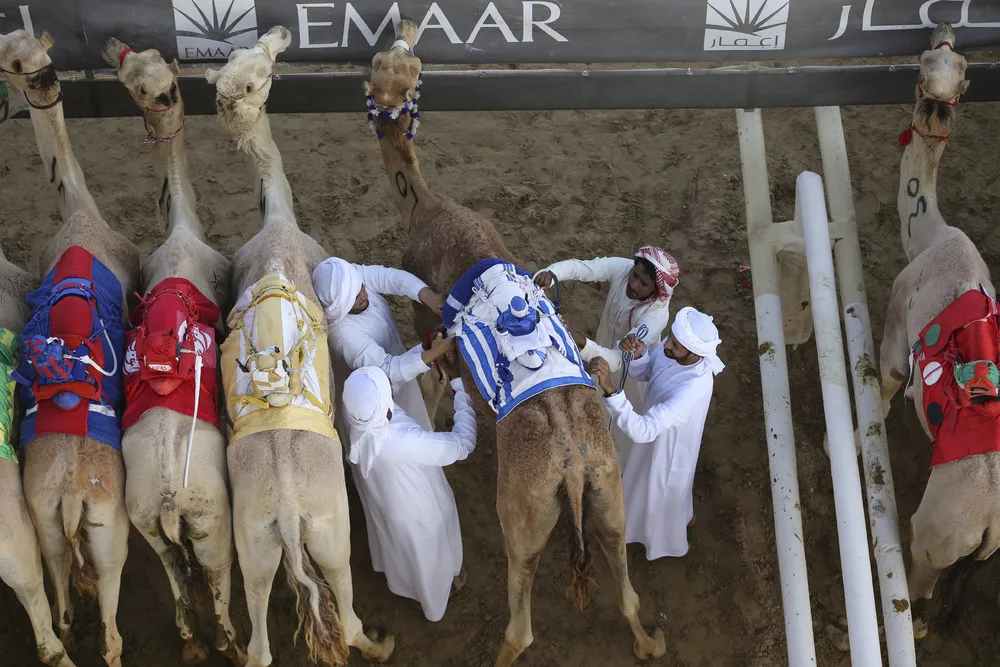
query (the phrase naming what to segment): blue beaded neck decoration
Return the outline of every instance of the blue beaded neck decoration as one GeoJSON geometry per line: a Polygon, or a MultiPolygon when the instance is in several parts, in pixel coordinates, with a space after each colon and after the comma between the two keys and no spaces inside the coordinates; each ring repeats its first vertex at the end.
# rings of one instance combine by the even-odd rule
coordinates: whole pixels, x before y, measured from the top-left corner
{"type": "Polygon", "coordinates": [[[409,115],[410,121],[406,133],[407,139],[412,141],[420,123],[420,113],[418,107],[418,103],[421,93],[422,80],[418,79],[413,97],[404,101],[402,105],[393,108],[377,105],[374,101],[374,97],[370,94],[365,97],[368,111],[367,117],[370,128],[380,141],[384,136],[379,130],[374,122],[376,117],[386,119],[396,120],[401,116],[409,115]]]}

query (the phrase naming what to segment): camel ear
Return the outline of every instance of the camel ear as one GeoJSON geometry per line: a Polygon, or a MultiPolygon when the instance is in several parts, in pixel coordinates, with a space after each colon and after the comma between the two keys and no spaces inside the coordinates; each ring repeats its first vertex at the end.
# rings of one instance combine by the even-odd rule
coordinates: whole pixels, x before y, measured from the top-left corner
{"type": "Polygon", "coordinates": [[[40,39],[40,42],[44,49],[47,51],[53,47],[55,43],[51,35],[46,31],[44,31],[40,39]]]}
{"type": "Polygon", "coordinates": [[[205,75],[207,80],[211,85],[215,85],[219,77],[219,71],[212,69],[207,69],[205,75]]]}
{"type": "Polygon", "coordinates": [[[174,58],[169,65],[169,69],[175,76],[179,75],[180,71],[178,62],[177,58],[174,58]]]}
{"type": "Polygon", "coordinates": [[[967,90],[969,86],[969,80],[965,79],[963,79],[960,83],[959,87],[960,93],[964,94],[967,90]]]}
{"type": "Polygon", "coordinates": [[[374,89],[374,85],[367,80],[363,82],[363,88],[366,96],[371,94],[374,89]]]}
{"type": "Polygon", "coordinates": [[[109,37],[102,46],[101,54],[104,61],[110,66],[118,70],[121,62],[121,53],[128,48],[128,47],[115,37],[109,37]]]}

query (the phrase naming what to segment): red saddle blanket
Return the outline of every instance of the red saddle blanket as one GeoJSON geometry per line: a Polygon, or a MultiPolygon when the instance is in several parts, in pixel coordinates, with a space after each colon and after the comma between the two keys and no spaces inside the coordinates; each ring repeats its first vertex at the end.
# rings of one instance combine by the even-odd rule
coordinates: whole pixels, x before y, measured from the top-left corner
{"type": "Polygon", "coordinates": [[[982,291],[970,290],[960,296],[923,329],[913,351],[923,381],[923,407],[932,440],[932,466],[991,451],[1000,451],[1000,373],[997,369],[1000,335],[1000,310],[996,301],[982,291]]]}
{"type": "Polygon", "coordinates": [[[126,350],[124,367],[126,391],[126,408],[123,418],[123,428],[128,429],[148,410],[155,407],[163,407],[188,416],[195,416],[195,357],[201,357],[200,392],[197,417],[219,427],[217,392],[217,357],[214,325],[220,314],[218,307],[204,296],[191,282],[181,278],[168,278],[157,284],[130,314],[130,322],[134,328],[125,335],[126,350]]]}

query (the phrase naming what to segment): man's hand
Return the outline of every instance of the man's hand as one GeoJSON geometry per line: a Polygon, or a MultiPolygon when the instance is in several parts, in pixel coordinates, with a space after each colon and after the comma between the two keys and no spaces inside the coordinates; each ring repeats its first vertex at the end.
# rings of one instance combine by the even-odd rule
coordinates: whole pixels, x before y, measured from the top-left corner
{"type": "Polygon", "coordinates": [[[535,276],[534,281],[535,284],[544,289],[550,287],[553,282],[554,274],[550,271],[542,271],[535,276]]]}
{"type": "Polygon", "coordinates": [[[629,334],[619,343],[619,349],[625,352],[629,352],[633,353],[633,358],[638,359],[643,356],[645,348],[644,342],[640,340],[633,334],[629,334]]]}
{"type": "Polygon", "coordinates": [[[613,394],[616,390],[612,383],[610,369],[606,360],[602,357],[598,356],[593,358],[587,365],[587,371],[591,374],[597,376],[598,383],[601,388],[606,394],[613,394]]]}
{"type": "Polygon", "coordinates": [[[587,342],[587,338],[583,334],[576,330],[572,328],[567,326],[567,329],[571,335],[577,347],[581,350],[585,347],[587,342]]]}
{"type": "Polygon", "coordinates": [[[428,287],[426,287],[419,290],[418,297],[422,303],[433,311],[440,316],[446,297],[435,292],[428,287]]]}
{"type": "Polygon", "coordinates": [[[421,357],[425,364],[429,365],[455,349],[455,338],[444,338],[443,334],[438,333],[431,343],[430,349],[425,350],[421,353],[421,357]]]}

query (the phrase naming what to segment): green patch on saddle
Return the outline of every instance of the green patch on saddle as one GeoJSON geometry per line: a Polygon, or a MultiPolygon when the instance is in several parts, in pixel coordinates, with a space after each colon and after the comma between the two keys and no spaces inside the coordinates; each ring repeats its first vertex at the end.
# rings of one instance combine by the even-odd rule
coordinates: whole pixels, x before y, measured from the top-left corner
{"type": "Polygon", "coordinates": [[[17,458],[11,439],[14,414],[15,390],[16,383],[11,376],[12,371],[18,366],[18,347],[19,341],[17,335],[6,329],[0,328],[0,459],[5,459],[17,463],[17,458]]]}
{"type": "Polygon", "coordinates": [[[994,361],[984,360],[976,360],[960,364],[956,364],[954,368],[954,376],[958,385],[972,398],[979,396],[997,396],[1000,391],[1000,371],[994,361]]]}

